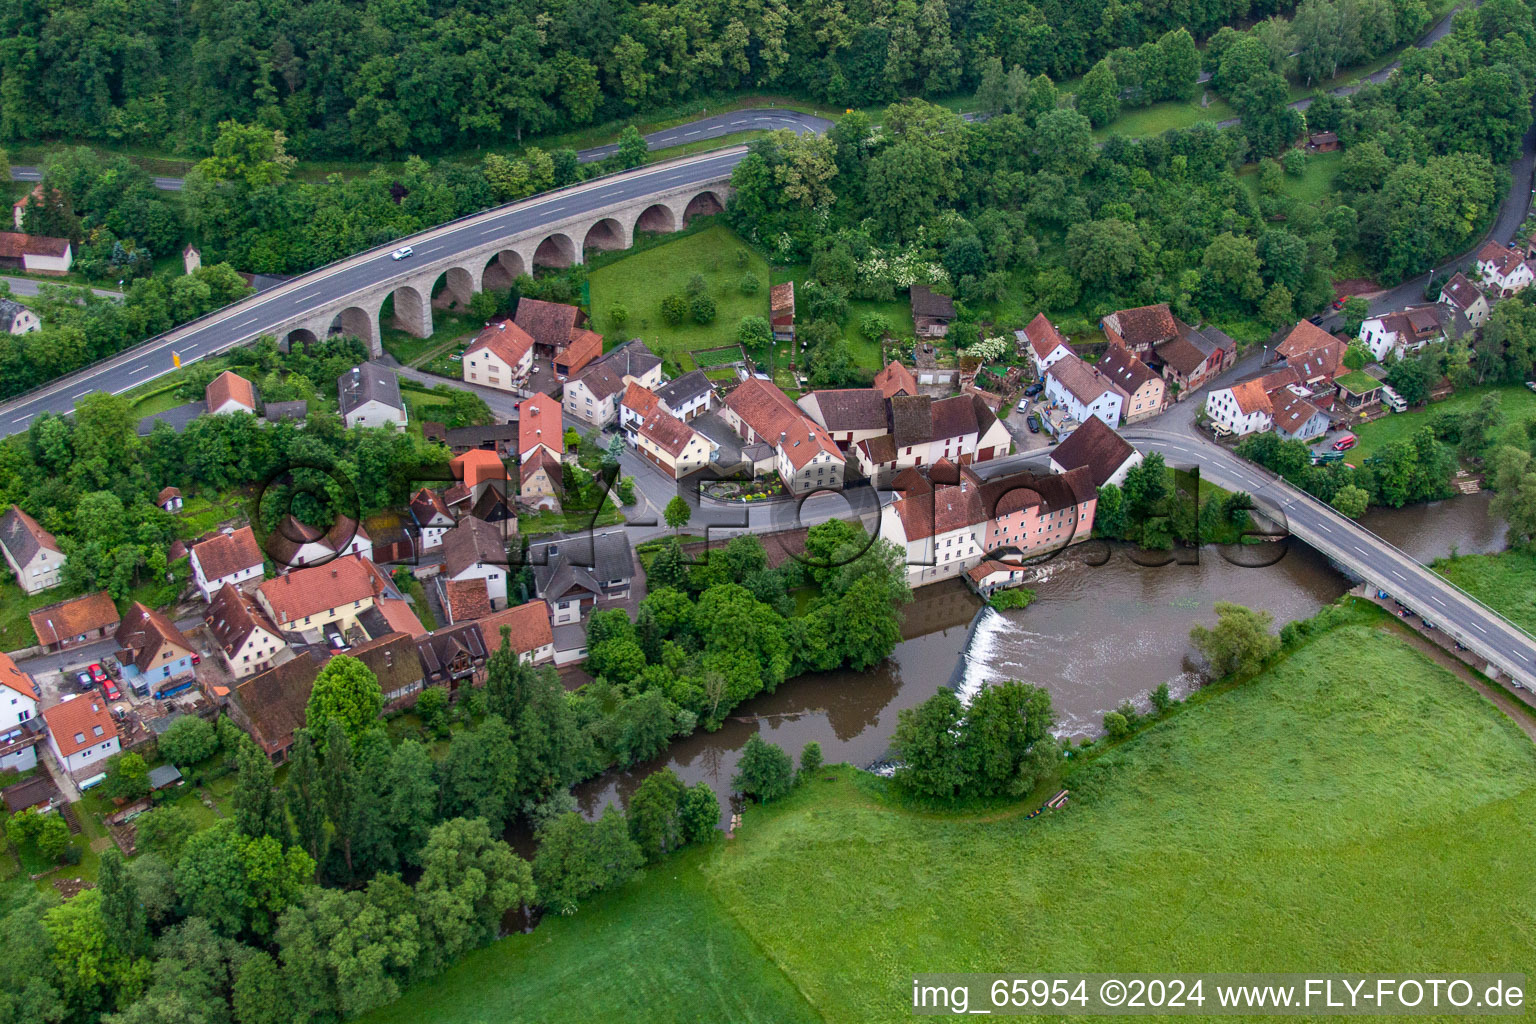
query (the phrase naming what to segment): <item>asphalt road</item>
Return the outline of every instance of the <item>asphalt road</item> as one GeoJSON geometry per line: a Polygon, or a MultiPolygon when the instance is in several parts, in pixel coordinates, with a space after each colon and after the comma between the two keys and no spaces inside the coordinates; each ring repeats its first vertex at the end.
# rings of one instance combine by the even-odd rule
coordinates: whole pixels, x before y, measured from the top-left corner
{"type": "Polygon", "coordinates": [[[99,365],[65,377],[43,389],[0,406],[0,437],[25,430],[31,419],[44,412],[68,413],[77,398],[97,390],[121,393],[172,370],[173,350],[184,364],[241,344],[315,307],[419,272],[419,260],[444,250],[451,252],[484,244],[489,239],[537,229],[541,225],[688,184],[713,181],[728,173],[746,152],[742,146],[648,167],[587,183],[544,197],[492,210],[399,241],[413,245],[418,261],[395,262],[388,248],[358,255],[333,266],[306,274],[127,351],[99,365]]]}
{"type": "MultiPolygon", "coordinates": [[[[13,295],[22,296],[33,296],[38,295],[42,284],[67,284],[71,282],[52,281],[6,276],[0,276],[0,281],[8,285],[13,295]]],[[[120,292],[104,289],[91,288],[93,293],[101,297],[121,299],[124,295],[120,292]]]]}
{"type": "MultiPolygon", "coordinates": [[[[833,122],[826,118],[793,110],[774,108],[754,108],[705,117],[685,124],[644,135],[649,148],[655,151],[743,132],[787,129],[800,134],[821,134],[829,130],[833,122]]],[[[584,163],[601,160],[617,152],[617,143],[577,151],[579,160],[584,163]]]]}

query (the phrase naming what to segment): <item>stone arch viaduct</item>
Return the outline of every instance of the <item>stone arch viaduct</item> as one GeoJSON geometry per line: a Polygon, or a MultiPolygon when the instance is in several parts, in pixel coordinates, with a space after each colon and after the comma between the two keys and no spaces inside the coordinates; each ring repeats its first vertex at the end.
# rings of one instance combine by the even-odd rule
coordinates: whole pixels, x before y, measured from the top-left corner
{"type": "Polygon", "coordinates": [[[465,246],[435,246],[433,237],[411,242],[415,255],[397,262],[399,273],[339,297],[328,298],[261,331],[275,335],[284,347],[311,342],[339,332],[365,340],[373,356],[381,355],[381,327],[393,326],[425,339],[433,333],[433,306],[455,301],[463,306],[477,290],[509,288],[516,277],[540,267],[564,267],[583,262],[592,251],[625,249],[632,246],[637,232],[667,233],[680,230],[698,216],[721,212],[730,193],[728,175],[716,181],[692,182],[564,217],[545,218],[538,226],[504,232],[493,228],[481,242],[465,246]]]}

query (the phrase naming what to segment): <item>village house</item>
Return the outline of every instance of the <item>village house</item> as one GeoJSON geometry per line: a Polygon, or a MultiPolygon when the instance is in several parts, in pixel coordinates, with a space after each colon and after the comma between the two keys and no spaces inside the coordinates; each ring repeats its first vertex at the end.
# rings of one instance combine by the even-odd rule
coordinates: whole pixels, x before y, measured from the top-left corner
{"type": "Polygon", "coordinates": [[[886,399],[879,389],[872,388],[811,391],[802,396],[797,404],[804,413],[826,430],[842,451],[846,452],[859,442],[890,432],[890,422],[886,399]]]}
{"type": "Polygon", "coordinates": [[[1024,329],[1015,332],[1016,339],[1026,347],[1037,377],[1042,377],[1050,366],[1062,358],[1074,354],[1067,340],[1042,312],[1037,314],[1024,329]]]}
{"type": "Polygon", "coordinates": [[[219,648],[220,657],[229,673],[237,680],[270,669],[278,657],[288,649],[277,628],[249,596],[233,585],[225,585],[215,596],[203,620],[219,648]]]}
{"type": "Polygon", "coordinates": [[[883,397],[888,399],[899,396],[915,396],[919,392],[916,379],[912,372],[901,363],[893,360],[875,375],[874,387],[881,391],[883,397]]]}
{"type": "Polygon", "coordinates": [[[1094,487],[1122,484],[1130,469],[1142,461],[1143,455],[1121,436],[1096,417],[1090,417],[1053,449],[1049,458],[1049,466],[1052,473],[1063,474],[1081,468],[1086,470],[1094,487]]]}
{"type": "Polygon", "coordinates": [[[371,671],[378,681],[386,707],[394,707],[411,701],[424,687],[424,671],[419,657],[417,639],[403,632],[395,632],[378,637],[355,647],[348,653],[371,671]]]}
{"type": "Polygon", "coordinates": [[[255,415],[256,409],[256,399],[254,387],[250,381],[232,371],[226,370],[214,378],[205,388],[206,412],[211,415],[219,415],[243,412],[255,415]]]}
{"type": "Polygon", "coordinates": [[[1349,410],[1359,412],[1380,404],[1384,384],[1381,380],[1363,371],[1353,371],[1338,377],[1335,381],[1339,402],[1349,410]]]}
{"type": "Polygon", "coordinates": [[[492,610],[505,607],[509,569],[507,549],[509,534],[496,525],[471,517],[464,517],[455,527],[444,534],[442,542],[443,567],[442,582],[479,579],[484,581],[492,610]]]}
{"type": "Polygon", "coordinates": [[[24,194],[13,203],[13,224],[16,232],[23,232],[25,227],[26,211],[29,205],[46,205],[51,198],[58,204],[63,202],[62,194],[55,188],[50,198],[41,181],[28,192],[24,194]]]}
{"type": "Polygon", "coordinates": [[[634,554],[627,535],[622,529],[594,535],[590,533],[549,542],[530,548],[529,557],[534,566],[535,594],[548,605],[552,626],[579,622],[585,613],[598,605],[627,600],[630,596],[636,573],[634,554]]]}
{"type": "Polygon", "coordinates": [[[1275,354],[1285,360],[1285,365],[1297,371],[1299,381],[1311,388],[1323,387],[1331,389],[1331,381],[1343,370],[1343,358],[1348,348],[1345,343],[1307,320],[1300,320],[1276,347],[1275,354]]]}
{"type": "Polygon", "coordinates": [[[1359,337],[1376,361],[1386,361],[1389,357],[1398,358],[1417,352],[1429,344],[1444,342],[1448,337],[1460,337],[1470,326],[1457,308],[1440,303],[1413,306],[1369,318],[1362,322],[1359,337]]]}
{"type": "Polygon", "coordinates": [[[793,281],[770,286],[770,326],[773,339],[780,342],[793,341],[795,337],[795,298],[793,281]]]}
{"type": "Polygon", "coordinates": [[[1336,132],[1327,131],[1312,133],[1307,138],[1305,149],[1310,153],[1319,153],[1332,152],[1339,149],[1340,143],[1336,132]]]}
{"type": "Polygon", "coordinates": [[[41,322],[34,312],[20,303],[8,298],[0,298],[0,332],[16,335],[21,335],[41,329],[41,322]]]}
{"type": "Polygon", "coordinates": [[[542,359],[549,361],[556,376],[562,380],[578,373],[602,352],[602,335],[582,327],[587,317],[576,306],[523,297],[519,301],[513,322],[534,339],[534,363],[542,359]]]}
{"type": "Polygon", "coordinates": [[[182,252],[184,271],[184,275],[192,275],[202,266],[200,250],[189,242],[182,252]]]}
{"type": "Polygon", "coordinates": [[[82,786],[99,781],[106,768],[106,761],[120,750],[118,729],[108,706],[98,694],[93,692],[66,698],[57,705],[44,709],[42,714],[47,726],[49,745],[61,766],[70,774],[91,772],[91,776],[82,782],[82,786]]]}
{"type": "Polygon", "coordinates": [[[713,386],[703,371],[697,369],[688,372],[654,389],[654,395],[666,411],[687,423],[718,405],[713,386]]]}
{"type": "Polygon", "coordinates": [[[294,421],[301,429],[305,424],[309,411],[307,399],[282,402],[264,402],[262,418],[269,424],[285,421],[294,421]]]}
{"type": "Polygon", "coordinates": [[[156,500],[156,505],[166,512],[174,513],[180,510],[184,504],[182,492],[174,486],[169,486],[162,489],[158,494],[156,500]]]}
{"type": "Polygon", "coordinates": [[[1176,400],[1180,400],[1204,386],[1211,378],[1235,363],[1237,346],[1234,340],[1215,328],[1208,328],[1202,331],[1180,323],[1180,333],[1173,339],[1154,348],[1154,364],[1160,365],[1162,374],[1176,400]]]}
{"type": "Polygon", "coordinates": [[[400,596],[393,583],[368,560],[356,555],[345,555],[323,565],[297,569],[261,583],[256,592],[256,603],[285,635],[296,634],[303,643],[320,643],[326,633],[345,634],[358,628],[360,615],[384,595],[400,596]]]}
{"type": "Polygon", "coordinates": [[[440,602],[449,625],[485,617],[493,613],[492,604],[485,579],[478,577],[454,580],[438,576],[436,582],[440,602]]]}
{"type": "Polygon", "coordinates": [[[1269,391],[1273,429],[1282,440],[1312,441],[1326,433],[1332,423],[1332,417],[1310,398],[1299,393],[1295,385],[1269,391]]]}
{"type": "Polygon", "coordinates": [[[516,392],[520,382],[526,379],[532,367],[534,340],[528,333],[511,320],[500,320],[487,325],[464,351],[461,364],[465,382],[516,392]]]}
{"type": "MultiPolygon", "coordinates": [[[[465,488],[464,499],[465,506],[460,513],[466,512],[490,485],[499,483],[504,486],[510,479],[507,467],[495,452],[477,448],[467,451],[451,460],[449,464],[450,472],[465,488]]],[[[454,505],[454,492],[451,487],[443,497],[444,503],[452,513],[454,505]]]]}
{"type": "Polygon", "coordinates": [[[519,463],[527,463],[541,447],[559,462],[564,452],[564,427],[561,406],[553,398],[540,392],[519,404],[518,409],[519,438],[518,443],[519,463]]]}
{"type": "Polygon", "coordinates": [[[1494,297],[1507,297],[1524,289],[1536,279],[1536,275],[1522,250],[1490,240],[1476,254],[1476,271],[1483,287],[1489,290],[1494,297]]]}
{"type": "Polygon", "coordinates": [[[407,409],[401,394],[398,378],[395,372],[370,364],[354,368],[337,379],[340,412],[347,427],[390,427],[397,430],[404,429],[408,421],[407,409]]]}
{"type": "Polygon", "coordinates": [[[681,479],[708,466],[716,456],[719,446],[703,434],[663,409],[657,408],[635,430],[636,451],[672,479],[681,479]]]}
{"type": "Polygon", "coordinates": [[[1164,303],[1116,311],[1104,317],[1099,325],[1112,345],[1125,348],[1149,365],[1153,360],[1156,347],[1180,336],[1182,324],[1172,313],[1168,305],[1164,303]]]}
{"type": "Polygon", "coordinates": [[[988,598],[998,590],[1020,585],[1027,579],[1032,569],[1017,563],[989,559],[982,562],[967,572],[966,579],[973,590],[983,598],[988,598]]]}
{"type": "Polygon", "coordinates": [[[435,551],[441,547],[443,534],[454,525],[455,521],[441,495],[429,487],[423,487],[413,495],[408,507],[418,541],[418,550],[423,553],[435,551]]]}
{"type": "Polygon", "coordinates": [[[619,422],[621,431],[627,443],[635,445],[634,433],[642,422],[655,410],[660,407],[660,400],[652,391],[632,381],[627,386],[619,404],[619,422]]]}
{"type": "Polygon", "coordinates": [[[503,642],[502,631],[506,629],[509,648],[524,662],[535,665],[547,663],[554,658],[554,641],[548,605],[545,601],[535,600],[494,613],[480,620],[479,627],[490,652],[500,650],[503,642]]]}
{"type": "Polygon", "coordinates": [[[1050,401],[1061,407],[1072,420],[1081,423],[1095,416],[1112,428],[1117,427],[1123,416],[1127,395],[1120,386],[1075,355],[1070,355],[1055,362],[1046,372],[1044,392],[1050,401]]]}
{"type": "Polygon", "coordinates": [[[1128,425],[1160,414],[1167,406],[1166,382],[1149,367],[1125,348],[1110,345],[1095,365],[1096,369],[1126,395],[1122,410],[1122,421],[1128,425]]]}
{"type": "Polygon", "coordinates": [[[482,681],[488,653],[484,637],[478,622],[472,621],[440,629],[416,639],[417,657],[423,673],[424,686],[441,686],[455,696],[461,687],[474,685],[482,681]]]}
{"type": "Polygon", "coordinates": [[[818,489],[841,490],[846,460],[841,451],[825,430],[811,420],[773,382],[753,377],[739,384],[726,399],[722,413],[728,425],[749,443],[760,441],[771,446],[775,453],[775,467],[786,490],[798,496],[818,489]]]}
{"type": "Polygon", "coordinates": [[[656,389],[662,382],[661,361],[638,338],[626,342],[589,364],[566,383],[563,394],[563,410],[567,413],[598,429],[609,427],[615,420],[620,399],[631,381],[649,389],[656,389]]]}
{"type": "Polygon", "coordinates": [[[326,531],[303,523],[288,513],[267,537],[266,551],[279,571],[328,562],[342,555],[358,555],[371,560],[373,556],[373,545],[370,536],[359,522],[344,515],[338,515],[326,531]]]}
{"type": "Polygon", "coordinates": [[[897,396],[887,401],[888,433],[856,442],[852,448],[855,464],[863,475],[877,486],[886,486],[894,476],[907,468],[929,466],[946,459],[961,464],[986,461],[1008,454],[1013,438],[979,394],[967,394],[936,400],[923,396],[897,396]]]}
{"type": "Polygon", "coordinates": [[[554,456],[547,447],[539,446],[534,451],[533,455],[521,465],[518,497],[520,502],[530,510],[538,511],[543,510],[558,511],[561,506],[561,496],[563,492],[563,470],[561,460],[554,456]]]}
{"type": "Polygon", "coordinates": [[[288,759],[296,731],[305,725],[307,704],[323,662],[310,651],[302,651],[292,658],[240,682],[233,690],[226,705],[232,719],[244,728],[273,763],[281,764],[288,759]]]}
{"type": "Polygon", "coordinates": [[[359,616],[359,622],[369,637],[376,637],[395,632],[403,632],[415,638],[428,632],[417,616],[410,603],[402,598],[386,593],[379,596],[371,609],[363,611],[359,616]]]}
{"type": "Polygon", "coordinates": [[[120,622],[120,617],[114,602],[105,590],[49,605],[30,612],[28,616],[40,645],[50,652],[58,652],[104,639],[115,632],[120,622]]]}
{"type": "Polygon", "coordinates": [[[31,273],[53,276],[63,276],[69,272],[73,261],[72,245],[68,239],[11,232],[0,232],[0,268],[21,270],[31,273]]]}
{"type": "Polygon", "coordinates": [[[59,585],[62,580],[62,571],[66,559],[55,537],[43,528],[29,515],[17,506],[11,506],[0,519],[0,549],[21,590],[30,595],[59,585]]]}
{"type": "Polygon", "coordinates": [[[960,576],[1000,549],[1031,556],[1090,538],[1098,495],[1085,466],[1055,476],[1023,472],[983,481],[972,467],[958,467],[943,461],[930,469],[927,478],[915,469],[905,471],[896,481],[901,496],[881,518],[880,535],[903,551],[909,585],[918,586],[960,576]]]}
{"type": "Polygon", "coordinates": [[[1491,307],[1485,294],[1462,273],[1458,272],[1443,286],[1438,300],[1457,310],[1465,317],[1472,328],[1480,328],[1490,315],[1491,307]]]}
{"type": "Polygon", "coordinates": [[[265,555],[256,539],[252,528],[248,525],[235,529],[229,528],[193,544],[189,555],[194,581],[205,601],[212,601],[215,594],[227,584],[237,585],[261,578],[264,573],[265,555]]]}
{"type": "Polygon", "coordinates": [[[115,638],[120,650],[118,654],[124,681],[141,693],[161,683],[192,673],[194,652],[192,644],[164,613],[136,601],[118,627],[115,638]]]}
{"type": "MultiPolygon", "coordinates": [[[[1284,439],[1310,440],[1325,433],[1330,423],[1329,415],[1311,400],[1312,393],[1298,369],[1288,366],[1230,386],[1213,390],[1207,397],[1205,411],[1217,429],[1239,436],[1273,429],[1284,439]]],[[[1303,352],[1294,358],[1305,360],[1309,353],[1303,352]]]]}
{"type": "Polygon", "coordinates": [[[949,324],[957,317],[953,301],[949,296],[934,292],[925,285],[913,285],[910,289],[910,302],[917,338],[941,338],[947,335],[949,324]]]}
{"type": "Polygon", "coordinates": [[[8,655],[0,652],[0,771],[6,770],[24,772],[36,766],[37,762],[35,747],[41,738],[43,720],[38,718],[39,691],[35,681],[29,674],[22,671],[8,655]]]}

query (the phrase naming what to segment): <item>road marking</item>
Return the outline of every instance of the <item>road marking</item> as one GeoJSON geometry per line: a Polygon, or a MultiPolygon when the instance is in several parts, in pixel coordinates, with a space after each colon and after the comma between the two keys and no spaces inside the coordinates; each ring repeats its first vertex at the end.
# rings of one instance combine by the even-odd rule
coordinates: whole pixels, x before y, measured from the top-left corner
{"type": "Polygon", "coordinates": [[[429,249],[422,250],[422,255],[430,254],[444,247],[440,245],[429,249]]]}
{"type": "Polygon", "coordinates": [[[31,418],[34,414],[29,413],[21,417],[12,420],[11,423],[20,423],[25,421],[31,418]]]}
{"type": "Polygon", "coordinates": [[[1332,533],[1331,529],[1324,523],[1321,522],[1317,525],[1325,532],[1332,533]]]}
{"type": "Polygon", "coordinates": [[[239,327],[243,327],[255,322],[260,319],[260,315],[249,318],[233,326],[239,327]]]}
{"type": "Polygon", "coordinates": [[[1487,635],[1486,631],[1481,625],[1474,621],[1469,623],[1482,634],[1487,635]]]}
{"type": "Polygon", "coordinates": [[[1392,575],[1396,577],[1400,580],[1406,582],[1406,577],[1405,577],[1394,569],[1395,570],[1391,570],[1392,575]]]}
{"type": "Polygon", "coordinates": [[[150,364],[145,364],[128,372],[132,373],[138,373],[148,369],[150,364]]]}
{"type": "Polygon", "coordinates": [[[94,388],[89,388],[86,390],[78,393],[71,398],[76,399],[92,393],[97,389],[94,388]]]}
{"type": "Polygon", "coordinates": [[[696,130],[694,131],[685,133],[685,137],[691,137],[700,134],[700,132],[696,130]]]}

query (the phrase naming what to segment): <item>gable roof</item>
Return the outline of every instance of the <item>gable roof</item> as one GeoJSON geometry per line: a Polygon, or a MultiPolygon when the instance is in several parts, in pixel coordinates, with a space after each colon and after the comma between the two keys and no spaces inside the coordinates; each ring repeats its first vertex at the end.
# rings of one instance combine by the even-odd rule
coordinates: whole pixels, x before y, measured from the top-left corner
{"type": "Polygon", "coordinates": [[[872,464],[877,466],[894,462],[897,458],[897,452],[892,434],[882,434],[871,438],[860,441],[857,446],[863,453],[865,458],[872,464]]]}
{"type": "Polygon", "coordinates": [[[486,582],[482,577],[461,580],[449,579],[443,583],[443,603],[451,624],[463,621],[482,618],[492,613],[492,606],[486,582]]]}
{"type": "Polygon", "coordinates": [[[360,555],[353,554],[339,557],[319,566],[295,569],[279,577],[263,581],[258,589],[274,613],[276,623],[284,628],[309,616],[349,603],[373,598],[385,592],[385,582],[371,563],[360,555]]]}
{"type": "Polygon", "coordinates": [[[219,409],[225,403],[232,400],[245,409],[255,412],[255,396],[254,387],[250,381],[230,370],[226,370],[213,379],[205,388],[205,397],[207,408],[211,411],[219,409]]]}
{"type": "Polygon", "coordinates": [[[414,520],[420,525],[430,524],[435,518],[448,521],[438,525],[446,525],[452,521],[452,516],[441,495],[429,487],[424,486],[413,495],[409,504],[409,509],[414,520]]]}
{"type": "Polygon", "coordinates": [[[980,431],[976,409],[976,403],[971,395],[959,395],[935,401],[930,405],[931,427],[931,437],[934,441],[960,437],[980,431]]]}
{"type": "Polygon", "coordinates": [[[1046,372],[1047,377],[1054,377],[1072,396],[1085,405],[1090,404],[1107,392],[1125,396],[1125,392],[1107,376],[1097,372],[1076,355],[1068,355],[1051,365],[1046,372]]]}
{"type": "Polygon", "coordinates": [[[29,515],[18,506],[12,505],[0,519],[0,542],[19,566],[26,566],[40,550],[47,550],[58,554],[62,552],[55,537],[43,528],[29,515]]]}
{"type": "Polygon", "coordinates": [[[560,405],[548,395],[539,392],[519,404],[519,455],[525,456],[541,443],[557,453],[563,451],[563,417],[560,405]]]}
{"type": "Polygon", "coordinates": [[[508,561],[506,549],[507,538],[500,529],[488,522],[472,517],[465,517],[452,529],[443,534],[444,573],[451,578],[478,564],[488,564],[505,567],[508,561]]]}
{"type": "Polygon", "coordinates": [[[89,632],[118,624],[120,616],[110,596],[104,590],[42,607],[29,613],[29,619],[40,642],[45,645],[52,645],[89,632]]]}
{"type": "Polygon", "coordinates": [[[1088,418],[1051,452],[1050,460],[1065,469],[1086,468],[1096,488],[1104,485],[1125,462],[1135,454],[1135,448],[1115,431],[1095,416],[1088,418]]]}
{"type": "Polygon", "coordinates": [[[776,321],[792,322],[795,311],[794,281],[787,281],[771,286],[769,294],[771,318],[776,321]]]}
{"type": "Polygon", "coordinates": [[[845,461],[839,449],[823,429],[818,426],[773,383],[753,376],[739,385],[728,396],[726,403],[765,443],[780,449],[791,464],[797,470],[819,455],[826,454],[838,461],[845,461]]]}
{"type": "Polygon", "coordinates": [[[1180,325],[1183,329],[1173,338],[1155,346],[1157,356],[1185,377],[1193,376],[1217,349],[1216,344],[1196,330],[1180,325]]]}
{"type": "Polygon", "coordinates": [[[34,701],[40,700],[40,696],[30,675],[22,671],[6,653],[0,651],[0,685],[34,701]]]}
{"type": "Polygon", "coordinates": [[[1121,346],[1110,345],[1095,365],[1099,371],[1128,394],[1132,394],[1147,383],[1160,380],[1157,374],[1128,349],[1121,346]]]}
{"type": "Polygon", "coordinates": [[[694,369],[664,384],[655,390],[654,395],[671,409],[675,410],[704,395],[712,390],[712,385],[707,376],[700,370],[694,369]]]}
{"type": "Polygon", "coordinates": [[[659,396],[636,382],[630,381],[620,402],[623,406],[643,417],[647,415],[657,406],[659,396]]]}
{"type": "Polygon", "coordinates": [[[214,596],[204,621],[215,640],[227,655],[234,655],[259,628],[276,637],[281,638],[281,633],[254,601],[233,584],[226,583],[214,596]]]}
{"type": "MultiPolygon", "coordinates": [[[[626,532],[620,530],[596,534],[584,534],[565,538],[556,542],[560,552],[554,557],[545,559],[546,564],[534,564],[535,577],[542,593],[558,567],[563,564],[592,572],[594,580],[611,581],[632,579],[635,573],[633,549],[626,532]]],[[[542,544],[538,548],[547,549],[549,544],[542,544]]]]}
{"type": "Polygon", "coordinates": [[[0,327],[10,330],[17,318],[28,311],[27,307],[9,298],[0,298],[0,327]]]}
{"type": "Polygon", "coordinates": [[[300,522],[290,512],[267,537],[267,551],[278,565],[293,566],[300,551],[307,545],[317,544],[334,554],[343,550],[356,538],[366,541],[371,540],[361,524],[346,515],[338,514],[329,529],[323,531],[316,527],[300,522]]]}
{"type": "Polygon", "coordinates": [[[248,524],[229,533],[218,533],[193,545],[192,552],[203,572],[204,578],[210,582],[253,567],[264,565],[264,554],[251,528],[248,524]]]}
{"type": "Polygon", "coordinates": [[[533,347],[534,339],[529,333],[513,321],[504,319],[487,324],[464,351],[464,358],[481,350],[487,350],[511,368],[515,368],[533,347]]]}
{"type": "Polygon", "coordinates": [[[1246,416],[1261,412],[1269,414],[1272,410],[1262,379],[1252,379],[1232,386],[1231,390],[1238,409],[1246,416]]]}
{"type": "Polygon", "coordinates": [[[55,744],[64,756],[70,756],[86,748],[107,742],[118,735],[116,724],[106,703],[93,692],[67,700],[42,711],[55,744]]]}
{"type": "Polygon", "coordinates": [[[1044,359],[1059,346],[1066,347],[1070,352],[1070,346],[1065,338],[1043,313],[1038,313],[1022,331],[1022,333],[1038,359],[1044,359]]]}
{"type": "Polygon", "coordinates": [[[1106,316],[1104,322],[1119,334],[1126,344],[1135,347],[1158,344],[1179,335],[1179,324],[1166,303],[1116,311],[1106,316]]]}
{"type": "Polygon", "coordinates": [[[884,429],[887,425],[886,399],[880,390],[873,388],[817,390],[801,400],[807,403],[807,410],[824,427],[832,432],[878,429],[884,429]]]}
{"type": "Polygon", "coordinates": [[[509,629],[509,642],[512,650],[521,654],[528,653],[553,644],[552,628],[550,623],[548,605],[543,601],[535,600],[494,613],[478,621],[489,651],[499,650],[501,646],[501,629],[509,629]]]}
{"type": "Polygon", "coordinates": [[[140,602],[136,602],[121,622],[116,634],[116,641],[123,651],[132,655],[132,659],[142,673],[152,667],[162,648],[170,645],[191,654],[193,646],[165,614],[140,602]]]}
{"type": "Polygon", "coordinates": [[[1300,320],[1275,348],[1276,354],[1289,360],[1294,356],[1323,347],[1337,340],[1328,332],[1307,320],[1300,320]]]}
{"type": "Polygon", "coordinates": [[[18,259],[28,255],[59,258],[69,252],[71,243],[68,239],[5,231],[0,233],[0,257],[18,259]]]}
{"type": "Polygon", "coordinates": [[[914,375],[900,362],[893,360],[875,375],[874,386],[879,389],[884,397],[889,398],[902,394],[909,395],[917,395],[917,383],[914,375]]]}
{"type": "Polygon", "coordinates": [[[1286,365],[1298,372],[1298,380],[1308,381],[1323,377],[1333,379],[1343,368],[1343,359],[1348,346],[1340,340],[1331,338],[1328,344],[1293,355],[1286,360],[1286,365]]]}
{"type": "Polygon", "coordinates": [[[393,632],[356,646],[348,653],[366,666],[376,676],[383,694],[398,694],[421,683],[423,675],[421,663],[417,655],[415,638],[404,632],[393,632]]]}
{"type": "Polygon", "coordinates": [[[1462,310],[1465,311],[1483,297],[1481,290],[1462,273],[1458,271],[1441,290],[1441,300],[1448,300],[1462,310]]]}
{"type": "Polygon", "coordinates": [[[425,673],[434,679],[440,678],[449,668],[459,654],[468,655],[472,662],[484,660],[488,654],[479,622],[470,621],[437,630],[415,640],[418,659],[425,673]]]}
{"type": "MultiPolygon", "coordinates": [[[[506,493],[508,480],[494,480],[489,482],[470,510],[470,516],[489,522],[496,522],[513,519],[515,514],[508,502],[506,493]]],[[[541,449],[538,455],[552,459],[545,450],[541,449]]]]}
{"type": "Polygon", "coordinates": [[[1491,272],[1502,278],[1507,276],[1517,268],[1524,260],[1524,254],[1518,249],[1490,240],[1479,249],[1476,259],[1480,263],[1492,263],[1491,272]]]}
{"type": "Polygon", "coordinates": [[[244,712],[256,740],[269,753],[285,749],[291,744],[294,732],[305,725],[307,704],[322,662],[308,651],[301,651],[297,656],[267,671],[253,676],[234,687],[234,697],[244,712]]]}
{"type": "Polygon", "coordinates": [[[338,378],[340,412],[344,417],[370,402],[376,401],[392,409],[404,411],[405,407],[401,394],[397,375],[392,371],[369,363],[354,368],[338,378]]]}
{"type": "Polygon", "coordinates": [[[506,466],[495,452],[475,447],[452,459],[449,464],[452,474],[468,488],[475,488],[482,482],[508,479],[508,472],[506,466]]]}
{"type": "Polygon", "coordinates": [[[515,324],[533,338],[534,344],[557,349],[569,343],[573,332],[585,318],[576,306],[523,297],[519,301],[514,319],[515,324]]]}
{"type": "Polygon", "coordinates": [[[1292,392],[1286,386],[1272,390],[1269,394],[1272,421],[1275,427],[1288,433],[1294,433],[1310,419],[1322,411],[1311,402],[1292,392]]]}
{"type": "Polygon", "coordinates": [[[951,320],[957,315],[951,297],[933,291],[925,285],[913,285],[910,289],[910,304],[914,317],[951,320]]]}
{"type": "Polygon", "coordinates": [[[182,492],[177,488],[173,486],[167,486],[158,493],[156,500],[156,505],[163,505],[170,499],[182,497],[182,492]]]}
{"type": "Polygon", "coordinates": [[[696,431],[676,417],[661,409],[655,409],[639,426],[638,433],[665,451],[675,459],[680,456],[687,446],[695,437],[696,431]]]}

